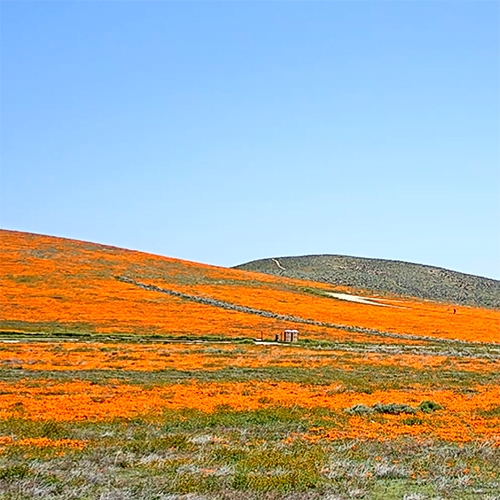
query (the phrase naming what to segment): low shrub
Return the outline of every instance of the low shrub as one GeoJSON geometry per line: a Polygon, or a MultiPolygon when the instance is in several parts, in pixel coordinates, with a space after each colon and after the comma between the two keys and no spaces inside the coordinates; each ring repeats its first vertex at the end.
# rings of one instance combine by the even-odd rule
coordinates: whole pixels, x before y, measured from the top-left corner
{"type": "Polygon", "coordinates": [[[423,412],[426,413],[432,413],[435,411],[442,409],[442,406],[435,402],[431,400],[427,400],[422,402],[421,402],[418,408],[423,412]]]}
{"type": "Polygon", "coordinates": [[[408,405],[404,404],[393,403],[387,404],[380,404],[378,403],[373,406],[374,411],[377,413],[389,414],[393,415],[406,414],[412,414],[416,413],[416,409],[408,405]]]}

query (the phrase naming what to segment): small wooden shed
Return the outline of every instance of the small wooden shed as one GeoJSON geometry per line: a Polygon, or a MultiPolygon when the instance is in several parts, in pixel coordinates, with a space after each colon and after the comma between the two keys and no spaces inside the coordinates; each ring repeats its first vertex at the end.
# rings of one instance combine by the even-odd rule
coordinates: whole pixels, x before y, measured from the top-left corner
{"type": "Polygon", "coordinates": [[[286,329],[278,335],[276,335],[276,339],[275,340],[280,342],[291,343],[298,342],[298,334],[299,334],[298,330],[290,329],[286,329]]]}

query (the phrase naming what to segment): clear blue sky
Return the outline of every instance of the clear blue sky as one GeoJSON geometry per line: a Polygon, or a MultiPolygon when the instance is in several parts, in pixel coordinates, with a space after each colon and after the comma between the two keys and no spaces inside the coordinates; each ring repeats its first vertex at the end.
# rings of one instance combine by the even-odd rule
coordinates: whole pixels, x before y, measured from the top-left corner
{"type": "Polygon", "coordinates": [[[229,266],[264,257],[328,253],[392,259],[429,264],[500,279],[500,116],[499,3],[495,1],[384,1],[276,2],[242,1],[202,2],[38,1],[1,2],[1,226],[5,228],[76,238],[212,264],[229,266]]]}

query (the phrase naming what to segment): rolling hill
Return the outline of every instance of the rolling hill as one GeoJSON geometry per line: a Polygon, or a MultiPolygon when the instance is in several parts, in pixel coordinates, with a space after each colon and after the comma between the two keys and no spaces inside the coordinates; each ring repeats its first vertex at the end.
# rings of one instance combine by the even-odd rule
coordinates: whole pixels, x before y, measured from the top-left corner
{"type": "MultiPolygon", "coordinates": [[[[340,276],[370,276],[371,280],[347,279],[355,289],[347,287],[346,278],[333,282],[332,265],[324,266],[323,283],[298,278],[322,278],[317,272],[308,273],[307,269],[317,269],[310,258],[280,260],[285,269],[297,264],[292,277],[276,276],[239,269],[222,268],[86,242],[13,231],[2,230],[0,234],[2,302],[0,325],[2,331],[60,334],[76,333],[155,336],[175,338],[198,337],[274,339],[276,334],[287,328],[299,329],[301,338],[348,342],[424,342],[449,341],[498,342],[499,312],[482,307],[460,307],[450,304],[396,296],[398,289],[387,287],[387,275],[363,269],[340,276]],[[361,288],[392,291],[392,296],[370,298],[361,288]],[[354,293],[364,295],[365,303],[340,300],[354,293]]],[[[499,284],[477,278],[477,283],[484,283],[485,297],[499,284]]],[[[275,263],[269,260],[266,265],[250,264],[245,266],[268,272],[275,263]]],[[[406,265],[405,269],[421,270],[419,266],[406,265]]],[[[433,282],[440,284],[439,273],[433,282]]]]}
{"type": "Polygon", "coordinates": [[[431,266],[398,261],[334,255],[311,255],[305,256],[262,259],[236,266],[235,269],[266,273],[270,275],[309,280],[335,285],[340,285],[367,290],[373,293],[393,294],[461,305],[500,308],[500,281],[483,277],[476,276],[431,266]]]}

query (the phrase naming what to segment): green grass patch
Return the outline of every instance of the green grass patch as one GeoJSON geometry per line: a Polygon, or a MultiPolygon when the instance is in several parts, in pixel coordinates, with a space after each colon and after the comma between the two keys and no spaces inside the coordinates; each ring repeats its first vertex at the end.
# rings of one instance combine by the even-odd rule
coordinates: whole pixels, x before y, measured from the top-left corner
{"type": "Polygon", "coordinates": [[[35,423],[18,420],[0,421],[0,433],[12,435],[16,439],[46,435],[52,439],[67,438],[89,440],[89,445],[82,450],[32,450],[16,446],[6,446],[0,458],[0,498],[18,500],[38,497],[36,492],[45,491],[47,498],[76,498],[88,500],[107,498],[163,498],[169,495],[200,495],[204,499],[297,499],[320,500],[332,495],[342,499],[355,498],[401,500],[406,493],[425,497],[464,499],[499,496],[500,488],[497,465],[500,461],[500,450],[492,444],[427,442],[404,438],[383,442],[352,440],[308,442],[302,439],[286,439],[318,425],[327,426],[333,415],[324,411],[277,407],[260,410],[241,412],[220,410],[211,415],[193,411],[173,411],[165,413],[160,421],[153,422],[140,418],[110,422],[35,423]]]}

